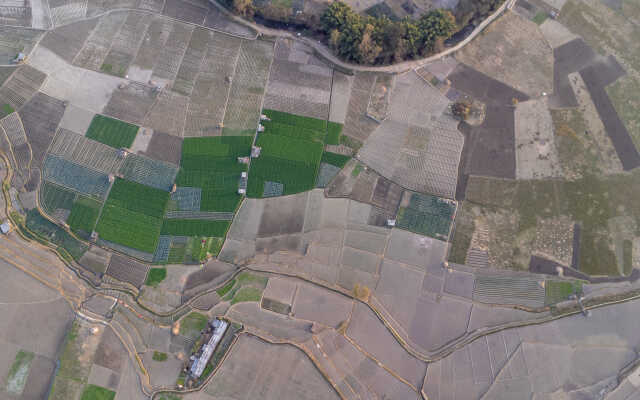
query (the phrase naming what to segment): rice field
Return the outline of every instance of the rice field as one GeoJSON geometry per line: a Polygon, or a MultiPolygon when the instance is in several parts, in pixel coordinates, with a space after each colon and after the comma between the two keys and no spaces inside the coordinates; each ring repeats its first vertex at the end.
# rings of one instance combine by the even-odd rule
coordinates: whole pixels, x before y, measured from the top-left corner
{"type": "Polygon", "coordinates": [[[164,215],[169,197],[169,193],[164,191],[121,179],[117,179],[110,192],[95,230],[99,233],[101,239],[117,243],[144,252],[151,253],[155,251],[162,226],[162,216],[164,215]]]}
{"type": "Polygon", "coordinates": [[[102,203],[90,198],[80,196],[75,201],[71,209],[71,212],[67,220],[67,223],[74,232],[83,232],[90,234],[93,230],[97,221],[102,205],[102,203]]]}
{"type": "Polygon", "coordinates": [[[322,156],[327,129],[326,121],[308,117],[299,116],[272,110],[263,110],[270,120],[264,122],[265,131],[259,134],[256,145],[262,149],[259,157],[252,160],[247,190],[247,196],[252,197],[267,197],[292,194],[310,190],[315,187],[317,173],[322,156]]]}
{"type": "Polygon", "coordinates": [[[86,134],[86,137],[97,141],[115,148],[129,148],[133,143],[138,131],[139,127],[135,125],[102,115],[96,115],[93,119],[86,134]]]}
{"type": "Polygon", "coordinates": [[[226,211],[231,212],[235,210],[241,197],[237,192],[241,173],[246,170],[246,165],[238,162],[237,157],[245,157],[249,155],[252,141],[252,137],[202,137],[198,138],[185,138],[183,142],[181,167],[175,183],[182,188],[200,188],[199,209],[190,211],[226,211]]]}

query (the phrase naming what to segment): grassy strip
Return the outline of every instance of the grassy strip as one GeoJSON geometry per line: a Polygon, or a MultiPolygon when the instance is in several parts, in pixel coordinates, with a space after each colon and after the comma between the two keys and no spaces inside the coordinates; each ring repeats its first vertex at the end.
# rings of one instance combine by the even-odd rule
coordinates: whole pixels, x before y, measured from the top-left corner
{"type": "Polygon", "coordinates": [[[217,293],[221,298],[225,296],[234,286],[237,280],[233,279],[221,288],[217,290],[217,293]]]}
{"type": "Polygon", "coordinates": [[[88,384],[85,388],[82,395],[81,400],[114,400],[116,393],[110,390],[93,384],[88,384]]]}
{"type": "Polygon", "coordinates": [[[179,331],[181,335],[190,337],[199,335],[202,330],[206,328],[208,321],[207,317],[201,313],[195,312],[191,312],[180,321],[180,327],[179,331]]]}
{"type": "Polygon", "coordinates": [[[8,392],[15,394],[21,394],[26,384],[31,364],[34,357],[33,353],[22,350],[19,350],[10,368],[6,378],[6,385],[5,387],[8,392]]]}
{"type": "Polygon", "coordinates": [[[624,275],[630,275],[632,271],[633,267],[633,244],[631,240],[623,240],[623,269],[624,275]]]}
{"type": "Polygon", "coordinates": [[[139,127],[135,125],[98,114],[99,115],[95,115],[86,133],[86,137],[97,141],[115,148],[130,148],[137,134],[139,127]]]}
{"type": "Polygon", "coordinates": [[[256,302],[260,301],[262,294],[262,290],[258,288],[250,286],[246,286],[248,287],[243,287],[238,290],[235,294],[231,300],[231,305],[241,302],[256,302]]]}
{"type": "Polygon", "coordinates": [[[554,304],[568,299],[569,296],[573,294],[578,294],[582,292],[582,281],[569,281],[547,280],[545,283],[545,304],[548,305],[554,304]]]}
{"type": "Polygon", "coordinates": [[[165,268],[151,268],[149,271],[145,284],[148,286],[155,287],[166,278],[167,274],[167,269],[165,268]]]}
{"type": "Polygon", "coordinates": [[[271,121],[294,126],[306,129],[320,131],[324,132],[327,126],[327,121],[314,118],[302,116],[264,108],[263,113],[269,117],[271,121]]]}

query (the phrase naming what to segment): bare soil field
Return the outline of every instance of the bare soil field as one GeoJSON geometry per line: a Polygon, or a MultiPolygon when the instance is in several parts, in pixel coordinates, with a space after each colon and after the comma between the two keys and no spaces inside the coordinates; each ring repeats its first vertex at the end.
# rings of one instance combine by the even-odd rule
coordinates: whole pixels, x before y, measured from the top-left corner
{"type": "Polygon", "coordinates": [[[493,23],[477,38],[468,46],[456,54],[456,59],[532,97],[537,97],[543,92],[549,93],[554,89],[551,79],[553,68],[553,56],[552,51],[536,24],[523,18],[512,12],[508,12],[493,23]]]}
{"type": "Polygon", "coordinates": [[[162,132],[154,131],[147,148],[142,154],[153,159],[179,165],[182,152],[182,140],[178,137],[162,132]]]}
{"type": "MultiPolygon", "coordinates": [[[[9,78],[5,81],[0,89],[0,98],[5,103],[15,110],[18,110],[33,97],[42,85],[46,77],[44,73],[28,65],[23,65],[15,70],[9,78]]],[[[2,115],[9,114],[3,111],[2,115]]]]}
{"type": "Polygon", "coordinates": [[[143,285],[146,278],[149,266],[119,255],[114,254],[112,257],[106,272],[109,275],[121,281],[130,283],[134,286],[139,287],[143,285]]]}
{"type": "Polygon", "coordinates": [[[90,19],[81,21],[68,25],[59,27],[48,32],[40,42],[40,44],[53,52],[67,62],[71,63],[81,50],[87,38],[98,23],[98,19],[90,19]]]}
{"type": "Polygon", "coordinates": [[[324,379],[304,353],[290,345],[272,345],[252,336],[242,335],[233,347],[229,357],[205,389],[208,394],[216,397],[223,396],[232,399],[249,399],[258,396],[265,399],[335,399],[340,398],[334,390],[324,379]],[[242,374],[236,373],[243,370],[242,374]]]}
{"type": "Polygon", "coordinates": [[[352,300],[344,296],[310,285],[299,285],[292,311],[293,316],[298,319],[318,322],[322,324],[334,328],[338,328],[339,324],[350,319],[352,310],[354,304],[352,300]]]}
{"type": "Polygon", "coordinates": [[[41,167],[44,161],[45,153],[52,140],[66,107],[62,101],[46,95],[42,93],[37,93],[19,112],[32,151],[33,157],[32,167],[41,167]]]}

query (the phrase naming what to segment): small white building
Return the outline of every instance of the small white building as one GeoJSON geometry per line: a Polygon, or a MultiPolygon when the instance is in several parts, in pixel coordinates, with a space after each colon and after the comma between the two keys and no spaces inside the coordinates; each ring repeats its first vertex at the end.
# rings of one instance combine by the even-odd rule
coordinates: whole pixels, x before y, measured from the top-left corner
{"type": "Polygon", "coordinates": [[[7,234],[11,231],[12,227],[10,222],[9,220],[5,220],[1,225],[0,223],[0,231],[1,233],[6,235],[7,234]]]}

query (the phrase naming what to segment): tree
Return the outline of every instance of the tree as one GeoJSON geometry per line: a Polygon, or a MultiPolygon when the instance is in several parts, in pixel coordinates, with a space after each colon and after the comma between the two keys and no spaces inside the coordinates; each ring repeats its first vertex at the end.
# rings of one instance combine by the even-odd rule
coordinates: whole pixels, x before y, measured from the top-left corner
{"type": "Polygon", "coordinates": [[[340,39],[340,33],[337,28],[330,31],[329,42],[329,44],[332,49],[337,50],[339,45],[340,39]]]}
{"type": "Polygon", "coordinates": [[[453,104],[451,108],[454,115],[462,119],[462,120],[466,120],[470,113],[471,109],[471,104],[467,101],[461,100],[463,101],[458,101],[453,104]]]}
{"type": "Polygon", "coordinates": [[[244,16],[253,16],[254,10],[252,0],[233,0],[233,7],[236,12],[244,16]]]}
{"type": "Polygon", "coordinates": [[[328,33],[335,29],[342,30],[347,22],[348,16],[354,14],[350,6],[340,1],[332,2],[320,18],[321,26],[324,32],[328,33]]]}
{"type": "Polygon", "coordinates": [[[360,57],[360,61],[369,64],[373,64],[376,59],[382,50],[380,46],[373,41],[372,35],[374,30],[374,26],[370,24],[367,24],[362,35],[362,38],[358,47],[360,57]]]}

